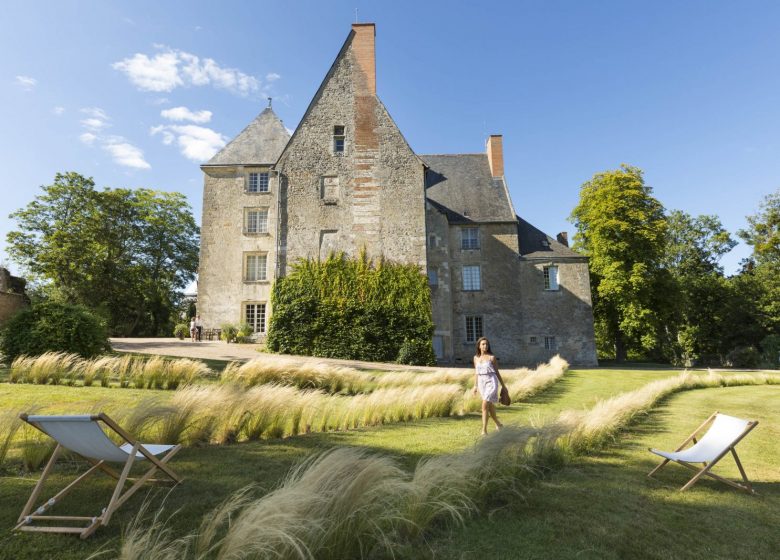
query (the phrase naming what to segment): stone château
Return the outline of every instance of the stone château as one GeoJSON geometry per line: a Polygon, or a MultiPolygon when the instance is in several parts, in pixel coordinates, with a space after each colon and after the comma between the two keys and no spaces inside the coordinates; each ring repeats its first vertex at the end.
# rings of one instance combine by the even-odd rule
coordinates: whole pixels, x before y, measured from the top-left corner
{"type": "Polygon", "coordinates": [[[204,189],[198,307],[207,328],[226,323],[248,322],[262,338],[272,312],[270,301],[272,284],[299,258],[324,258],[333,250],[355,255],[364,247],[369,256],[419,265],[428,274],[435,327],[432,346],[442,363],[470,363],[477,338],[487,335],[503,362],[533,365],[559,353],[572,363],[594,365],[596,357],[587,259],[568,248],[565,233],[553,239],[516,215],[505,180],[502,135],[489,136],[484,154],[420,155],[412,150],[376,93],[375,24],[355,24],[292,136],[269,106],[204,166],[204,189]]]}

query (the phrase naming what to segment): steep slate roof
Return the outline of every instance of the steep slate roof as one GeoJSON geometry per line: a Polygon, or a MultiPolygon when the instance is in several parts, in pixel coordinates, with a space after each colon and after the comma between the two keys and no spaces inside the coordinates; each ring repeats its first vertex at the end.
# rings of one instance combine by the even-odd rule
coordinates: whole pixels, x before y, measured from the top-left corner
{"type": "Polygon", "coordinates": [[[276,162],[287,144],[290,136],[282,122],[269,106],[259,114],[247,127],[203,166],[271,164],[276,162]]]}
{"type": "Polygon", "coordinates": [[[450,223],[509,222],[514,222],[516,218],[503,179],[492,177],[486,154],[455,154],[453,155],[423,155],[419,156],[428,167],[426,182],[426,196],[433,205],[446,214],[450,223]]]}
{"type": "Polygon", "coordinates": [[[586,257],[575,252],[568,247],[560,243],[518,216],[518,231],[520,254],[522,257],[534,259],[555,258],[575,258],[586,260],[586,257]]]}

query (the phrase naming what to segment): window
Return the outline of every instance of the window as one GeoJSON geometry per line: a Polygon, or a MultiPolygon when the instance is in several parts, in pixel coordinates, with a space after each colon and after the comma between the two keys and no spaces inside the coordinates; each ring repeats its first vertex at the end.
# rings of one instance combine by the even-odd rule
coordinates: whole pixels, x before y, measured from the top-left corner
{"type": "Polygon", "coordinates": [[[537,337],[535,336],[530,336],[529,339],[529,345],[536,345],[537,343],[537,337]]]}
{"type": "Polygon", "coordinates": [[[546,350],[550,350],[552,351],[557,350],[557,346],[556,337],[554,336],[545,336],[545,348],[546,350]]]}
{"type": "Polygon", "coordinates": [[[428,280],[429,286],[434,287],[438,286],[438,272],[436,268],[428,268],[428,280]]]}
{"type": "Polygon", "coordinates": [[[247,179],[247,192],[256,193],[269,191],[269,172],[249,172],[247,179]]]}
{"type": "Polygon", "coordinates": [[[463,266],[463,291],[476,291],[481,290],[481,282],[480,265],[472,265],[470,266],[463,266]]]}
{"type": "Polygon", "coordinates": [[[244,305],[244,321],[251,326],[253,332],[260,333],[266,333],[266,303],[248,303],[244,305]]]}
{"type": "Polygon", "coordinates": [[[245,233],[255,234],[260,233],[268,233],[268,209],[247,209],[245,215],[245,225],[244,229],[245,233]]]}
{"type": "Polygon", "coordinates": [[[466,328],[466,342],[475,342],[483,336],[483,322],[481,316],[465,316],[466,328]]]}
{"type": "Polygon", "coordinates": [[[429,240],[428,245],[429,243],[429,248],[435,248],[437,245],[437,238],[435,234],[431,234],[430,236],[429,234],[429,240]]]}
{"type": "Polygon", "coordinates": [[[545,266],[543,270],[544,274],[544,289],[547,290],[554,291],[559,289],[558,276],[558,266],[545,266]]]}
{"type": "Polygon", "coordinates": [[[462,250],[472,250],[480,248],[479,232],[479,228],[475,227],[466,227],[461,229],[462,250]]]}
{"type": "Polygon", "coordinates": [[[345,146],[345,126],[334,126],[333,135],[333,152],[338,155],[343,154],[345,146]]]}
{"type": "Polygon", "coordinates": [[[267,279],[266,271],[267,259],[267,255],[263,254],[247,254],[245,258],[245,271],[244,280],[248,282],[263,281],[267,279]]]}

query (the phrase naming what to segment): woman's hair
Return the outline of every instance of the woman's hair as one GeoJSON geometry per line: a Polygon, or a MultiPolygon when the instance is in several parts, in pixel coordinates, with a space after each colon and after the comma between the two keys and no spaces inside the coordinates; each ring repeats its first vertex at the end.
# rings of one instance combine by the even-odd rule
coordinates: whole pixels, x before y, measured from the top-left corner
{"type": "Polygon", "coordinates": [[[492,350],[491,349],[489,340],[485,337],[482,337],[477,340],[476,345],[476,349],[475,356],[479,358],[482,354],[481,355],[480,345],[483,340],[487,342],[487,348],[486,353],[488,354],[492,354],[492,350]]]}

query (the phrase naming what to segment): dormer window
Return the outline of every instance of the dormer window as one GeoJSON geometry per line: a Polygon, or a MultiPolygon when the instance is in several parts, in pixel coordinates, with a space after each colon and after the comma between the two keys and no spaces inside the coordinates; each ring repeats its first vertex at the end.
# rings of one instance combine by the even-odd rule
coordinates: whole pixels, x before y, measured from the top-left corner
{"type": "Polygon", "coordinates": [[[338,155],[343,154],[345,145],[345,127],[337,125],[338,126],[334,126],[333,133],[333,150],[334,154],[338,155]]]}

